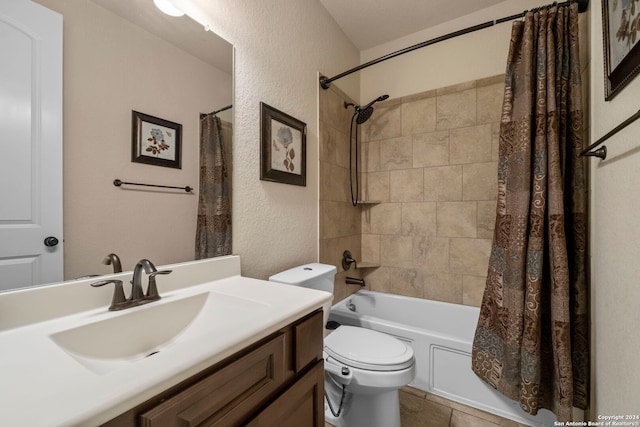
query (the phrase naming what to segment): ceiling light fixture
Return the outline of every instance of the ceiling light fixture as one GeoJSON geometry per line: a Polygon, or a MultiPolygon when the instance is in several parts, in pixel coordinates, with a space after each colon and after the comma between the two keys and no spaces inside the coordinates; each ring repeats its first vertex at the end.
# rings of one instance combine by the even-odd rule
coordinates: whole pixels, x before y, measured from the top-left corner
{"type": "Polygon", "coordinates": [[[153,0],[156,7],[164,13],[168,15],[176,17],[183,16],[184,12],[173,5],[170,0],[153,0]]]}

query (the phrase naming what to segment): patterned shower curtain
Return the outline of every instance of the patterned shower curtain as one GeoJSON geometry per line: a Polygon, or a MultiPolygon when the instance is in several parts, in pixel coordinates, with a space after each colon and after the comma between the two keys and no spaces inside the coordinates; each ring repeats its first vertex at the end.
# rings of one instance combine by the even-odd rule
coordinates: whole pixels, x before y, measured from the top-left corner
{"type": "Polygon", "coordinates": [[[229,180],[226,163],[222,127],[220,118],[209,114],[201,118],[200,163],[200,187],[195,248],[195,259],[202,259],[231,254],[232,244],[231,210],[229,180]]]}
{"type": "Polygon", "coordinates": [[[523,20],[513,24],[507,67],[500,133],[496,222],[486,284],[472,351],[472,369],[481,378],[506,396],[517,401],[526,412],[535,415],[540,408],[550,409],[562,421],[571,420],[572,406],[587,408],[589,367],[587,286],[585,272],[586,223],[585,174],[583,160],[576,156],[582,148],[583,119],[578,41],[578,11],[575,3],[568,7],[552,7],[528,12],[523,20]]]}

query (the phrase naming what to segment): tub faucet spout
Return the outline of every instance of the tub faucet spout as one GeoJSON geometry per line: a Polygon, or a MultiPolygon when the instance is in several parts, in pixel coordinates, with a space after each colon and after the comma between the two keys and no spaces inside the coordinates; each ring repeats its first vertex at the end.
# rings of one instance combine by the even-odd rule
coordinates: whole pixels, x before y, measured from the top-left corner
{"type": "Polygon", "coordinates": [[[358,285],[365,288],[366,284],[364,280],[364,279],[357,278],[351,277],[346,277],[346,281],[345,279],[346,284],[351,285],[358,285]]]}

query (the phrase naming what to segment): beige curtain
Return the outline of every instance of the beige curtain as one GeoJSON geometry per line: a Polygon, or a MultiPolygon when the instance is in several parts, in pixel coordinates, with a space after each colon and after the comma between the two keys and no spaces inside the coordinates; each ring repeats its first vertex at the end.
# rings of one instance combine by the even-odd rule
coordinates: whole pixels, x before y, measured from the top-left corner
{"type": "Polygon", "coordinates": [[[584,163],[577,155],[582,148],[583,119],[578,42],[578,11],[575,3],[568,7],[553,7],[527,13],[523,21],[514,22],[508,59],[500,134],[497,214],[487,280],[472,352],[472,368],[478,376],[502,393],[518,402],[527,413],[536,414],[541,407],[553,411],[561,421],[571,420],[572,406],[586,408],[589,376],[587,287],[585,275],[586,217],[584,163]]]}
{"type": "Polygon", "coordinates": [[[205,115],[201,120],[199,199],[195,248],[195,259],[201,259],[231,254],[232,248],[231,206],[230,195],[230,179],[227,169],[227,161],[223,129],[221,121],[217,116],[205,115]]]}

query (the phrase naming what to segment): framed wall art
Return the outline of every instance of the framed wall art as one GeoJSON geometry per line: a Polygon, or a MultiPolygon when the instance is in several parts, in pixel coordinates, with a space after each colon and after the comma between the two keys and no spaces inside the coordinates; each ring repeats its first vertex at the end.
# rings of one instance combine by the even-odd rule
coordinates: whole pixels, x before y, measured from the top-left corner
{"type": "Polygon", "coordinates": [[[152,165],[181,169],[181,148],[182,125],[132,110],[132,162],[142,163],[152,165]]]}
{"type": "Polygon", "coordinates": [[[602,0],[605,77],[605,100],[609,101],[625,87],[640,71],[640,0],[602,0]]]}
{"type": "Polygon", "coordinates": [[[261,165],[260,180],[279,182],[293,185],[306,186],[306,124],[295,118],[266,104],[261,102],[261,165]]]}

